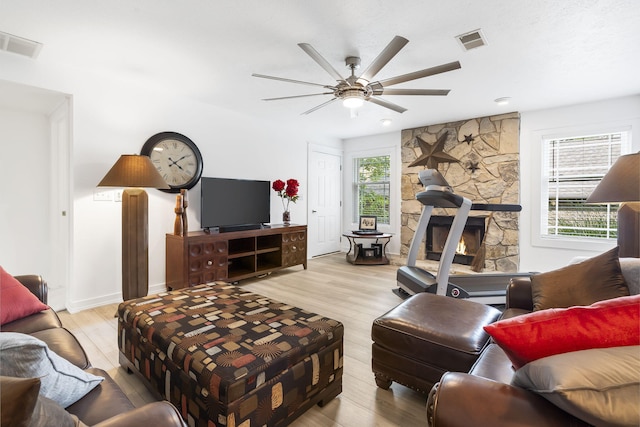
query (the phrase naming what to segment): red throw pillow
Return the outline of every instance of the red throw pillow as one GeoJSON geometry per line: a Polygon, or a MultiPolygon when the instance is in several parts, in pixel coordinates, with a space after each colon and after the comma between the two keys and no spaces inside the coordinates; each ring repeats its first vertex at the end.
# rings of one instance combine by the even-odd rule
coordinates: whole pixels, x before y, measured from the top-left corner
{"type": "Polygon", "coordinates": [[[44,304],[32,293],[23,285],[0,266],[0,325],[2,325],[49,308],[48,306],[44,304]]]}
{"type": "Polygon", "coordinates": [[[484,327],[485,331],[491,335],[495,341],[505,352],[516,370],[532,361],[552,355],[595,348],[606,348],[619,346],[640,345],[640,294],[597,302],[589,306],[576,306],[568,308],[539,310],[532,313],[503,320],[484,327]]]}

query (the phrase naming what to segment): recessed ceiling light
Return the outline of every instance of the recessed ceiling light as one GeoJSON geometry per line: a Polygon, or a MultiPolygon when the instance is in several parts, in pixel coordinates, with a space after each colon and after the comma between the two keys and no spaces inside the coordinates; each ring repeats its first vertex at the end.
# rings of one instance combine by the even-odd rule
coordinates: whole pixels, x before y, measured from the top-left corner
{"type": "Polygon", "coordinates": [[[390,126],[392,122],[393,121],[389,118],[383,118],[385,119],[381,119],[380,121],[383,127],[384,126],[390,126]]]}
{"type": "Polygon", "coordinates": [[[494,100],[498,105],[505,105],[509,104],[511,98],[509,97],[501,97],[494,100]]]}

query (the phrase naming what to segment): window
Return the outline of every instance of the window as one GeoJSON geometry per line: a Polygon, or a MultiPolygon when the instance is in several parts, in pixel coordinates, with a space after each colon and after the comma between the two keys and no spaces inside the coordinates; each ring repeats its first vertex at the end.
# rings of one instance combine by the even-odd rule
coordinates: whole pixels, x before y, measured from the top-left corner
{"type": "Polygon", "coordinates": [[[354,207],[353,211],[354,215],[353,222],[358,223],[359,216],[363,215],[376,216],[378,224],[390,225],[390,156],[385,156],[354,158],[354,207]]]}
{"type": "Polygon", "coordinates": [[[613,239],[617,237],[617,204],[586,204],[585,201],[618,157],[630,151],[630,131],[618,132],[560,138],[544,139],[543,173],[544,177],[543,187],[547,186],[542,208],[541,227],[543,237],[562,236],[569,236],[573,238],[588,238],[613,239]]]}

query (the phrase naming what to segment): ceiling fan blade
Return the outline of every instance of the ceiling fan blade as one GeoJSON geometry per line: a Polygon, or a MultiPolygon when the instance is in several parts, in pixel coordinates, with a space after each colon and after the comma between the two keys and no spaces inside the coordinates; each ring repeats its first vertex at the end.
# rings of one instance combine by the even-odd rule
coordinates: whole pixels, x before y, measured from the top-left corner
{"type": "Polygon", "coordinates": [[[336,97],[317,106],[313,108],[302,113],[300,114],[305,115],[306,115],[311,113],[333,102],[339,98],[336,97]]]}
{"type": "Polygon", "coordinates": [[[423,89],[395,89],[383,88],[378,92],[375,88],[372,95],[412,95],[435,96],[447,96],[450,90],[423,89]]]}
{"type": "Polygon", "coordinates": [[[367,99],[367,101],[372,102],[376,104],[400,113],[407,111],[407,109],[387,101],[380,98],[372,97],[371,97],[367,99]]]}
{"type": "Polygon", "coordinates": [[[299,43],[298,46],[304,50],[309,56],[332,76],[336,81],[341,82],[347,82],[330,63],[319,54],[310,44],[306,43],[299,43]]]}
{"type": "Polygon", "coordinates": [[[372,80],[372,78],[409,42],[407,39],[400,36],[395,36],[392,40],[367,68],[357,80],[357,82],[365,86],[372,80]]]}
{"type": "Polygon", "coordinates": [[[376,82],[385,87],[391,86],[397,84],[417,79],[450,71],[462,68],[458,61],[453,62],[426,69],[398,76],[376,82]]]}
{"type": "Polygon", "coordinates": [[[261,74],[253,73],[252,76],[255,77],[269,79],[286,82],[293,83],[309,85],[323,87],[323,88],[334,89],[334,87],[310,82],[296,80],[285,78],[278,77],[265,75],[261,74]]]}
{"type": "Polygon", "coordinates": [[[330,95],[334,93],[332,92],[325,92],[323,93],[310,94],[291,96],[280,97],[261,99],[264,101],[270,101],[279,100],[292,99],[299,98],[316,96],[323,95],[330,95]]]}

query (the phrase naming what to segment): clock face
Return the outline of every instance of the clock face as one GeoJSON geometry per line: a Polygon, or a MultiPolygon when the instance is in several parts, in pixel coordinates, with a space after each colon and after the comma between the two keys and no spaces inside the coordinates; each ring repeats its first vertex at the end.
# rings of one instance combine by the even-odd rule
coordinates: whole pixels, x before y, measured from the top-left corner
{"type": "Polygon", "coordinates": [[[180,189],[189,189],[193,187],[200,178],[202,171],[202,158],[198,149],[192,141],[183,135],[171,132],[163,132],[163,133],[155,135],[148,140],[143,147],[142,154],[149,156],[153,164],[164,179],[171,188],[168,192],[179,192],[180,189]]]}

